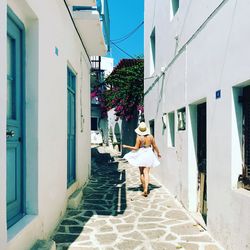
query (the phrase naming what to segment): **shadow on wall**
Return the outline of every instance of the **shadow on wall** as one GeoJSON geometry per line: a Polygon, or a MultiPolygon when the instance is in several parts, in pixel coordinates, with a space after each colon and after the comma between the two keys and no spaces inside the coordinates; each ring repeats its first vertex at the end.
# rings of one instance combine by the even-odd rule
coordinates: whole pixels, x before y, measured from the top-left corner
{"type": "Polygon", "coordinates": [[[80,236],[83,231],[93,230],[89,226],[85,227],[90,218],[95,215],[111,216],[116,216],[120,214],[123,214],[127,206],[126,201],[126,191],[125,178],[126,180],[125,169],[118,170],[118,162],[115,162],[113,158],[107,153],[103,153],[97,148],[92,148],[91,151],[92,160],[91,177],[87,185],[83,191],[83,195],[84,199],[81,204],[77,209],[68,209],[63,219],[60,223],[53,238],[59,248],[68,249],[73,242],[80,236]]]}
{"type": "MultiPolygon", "coordinates": [[[[122,123],[122,144],[131,145],[129,146],[134,146],[136,141],[136,135],[135,130],[138,125],[138,117],[137,117],[132,120],[128,121],[123,120],[122,123]]],[[[123,156],[128,152],[131,150],[121,148],[123,149],[120,150],[122,150],[121,155],[123,156]]]]}
{"type": "Polygon", "coordinates": [[[120,152],[121,150],[121,134],[120,127],[118,123],[116,123],[114,129],[115,141],[113,142],[113,146],[116,150],[120,152]]]}

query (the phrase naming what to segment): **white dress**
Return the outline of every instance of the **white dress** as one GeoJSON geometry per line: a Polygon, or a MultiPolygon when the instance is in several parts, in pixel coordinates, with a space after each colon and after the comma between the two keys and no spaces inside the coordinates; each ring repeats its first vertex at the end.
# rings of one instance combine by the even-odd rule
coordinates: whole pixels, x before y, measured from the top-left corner
{"type": "MultiPolygon", "coordinates": [[[[141,146],[138,150],[134,150],[126,154],[125,154],[123,158],[127,160],[132,166],[139,167],[156,167],[160,165],[160,163],[158,159],[150,146],[146,147],[141,146]]],[[[143,143],[142,144],[143,146],[143,143]]]]}

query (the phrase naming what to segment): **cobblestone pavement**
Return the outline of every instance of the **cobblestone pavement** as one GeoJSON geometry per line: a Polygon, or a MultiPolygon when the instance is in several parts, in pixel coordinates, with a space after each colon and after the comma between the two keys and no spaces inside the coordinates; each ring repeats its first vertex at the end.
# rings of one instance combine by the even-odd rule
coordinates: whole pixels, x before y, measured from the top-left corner
{"type": "Polygon", "coordinates": [[[83,191],[83,199],[78,209],[69,209],[53,237],[57,244],[57,250],[103,249],[108,250],[114,249],[121,250],[126,249],[145,250],[149,250],[153,249],[158,250],[164,249],[169,250],[183,249],[192,250],[216,250],[221,249],[203,228],[196,224],[183,208],[165,188],[161,187],[155,179],[151,178],[150,193],[148,197],[142,197],[139,182],[139,176],[138,171],[119,158],[112,159],[107,149],[100,147],[92,150],[92,176],[88,184],[83,191]]]}

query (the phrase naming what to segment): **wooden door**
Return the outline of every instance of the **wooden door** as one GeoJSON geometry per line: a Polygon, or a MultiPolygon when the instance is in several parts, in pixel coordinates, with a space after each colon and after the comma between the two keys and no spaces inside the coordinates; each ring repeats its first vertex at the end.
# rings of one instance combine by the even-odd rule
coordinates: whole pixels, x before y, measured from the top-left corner
{"type": "Polygon", "coordinates": [[[23,144],[23,102],[23,84],[22,77],[23,67],[22,63],[23,59],[22,42],[22,38],[23,32],[13,19],[8,16],[7,23],[7,129],[6,134],[7,146],[6,150],[7,162],[7,193],[6,197],[7,203],[7,225],[9,227],[16,223],[23,215],[24,189],[24,183],[23,144]]]}
{"type": "Polygon", "coordinates": [[[68,95],[68,104],[67,115],[68,119],[67,134],[67,185],[69,186],[73,183],[75,182],[76,176],[76,100],[76,78],[73,72],[68,68],[67,70],[68,78],[68,85],[67,89],[68,95]]]}

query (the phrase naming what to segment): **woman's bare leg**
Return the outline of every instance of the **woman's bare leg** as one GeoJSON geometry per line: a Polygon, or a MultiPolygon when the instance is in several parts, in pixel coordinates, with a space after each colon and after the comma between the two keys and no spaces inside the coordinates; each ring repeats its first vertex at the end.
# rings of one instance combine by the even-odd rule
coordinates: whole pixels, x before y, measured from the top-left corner
{"type": "Polygon", "coordinates": [[[144,173],[143,169],[145,168],[143,167],[139,167],[140,175],[140,180],[144,191],[145,182],[144,173]]]}
{"type": "Polygon", "coordinates": [[[149,172],[150,168],[148,167],[144,167],[143,171],[144,177],[144,195],[145,197],[148,193],[149,178],[149,172]]]}

